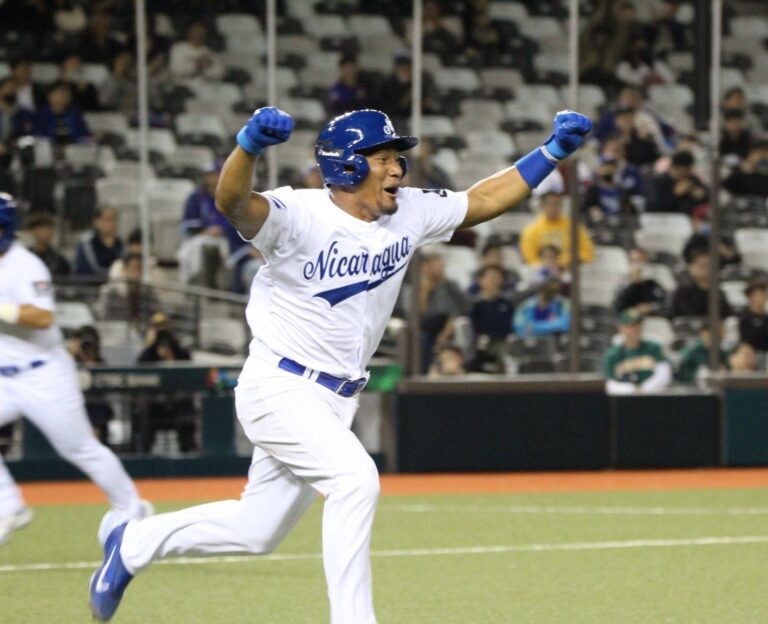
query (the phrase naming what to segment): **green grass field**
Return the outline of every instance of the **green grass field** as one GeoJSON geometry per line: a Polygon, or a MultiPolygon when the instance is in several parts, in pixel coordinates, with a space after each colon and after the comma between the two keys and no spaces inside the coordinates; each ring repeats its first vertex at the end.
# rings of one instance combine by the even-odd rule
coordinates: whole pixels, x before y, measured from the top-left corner
{"type": "MultiPolygon", "coordinates": [[[[380,624],[558,623],[581,624],[689,623],[746,624],[768,621],[768,597],[764,588],[768,574],[768,489],[706,491],[460,496],[385,497],[381,501],[375,527],[373,565],[377,613],[380,624]]],[[[320,624],[329,622],[320,553],[320,506],[319,502],[272,557],[182,561],[154,566],[132,583],[114,621],[118,623],[320,624]]],[[[91,622],[87,601],[87,582],[100,553],[94,534],[104,506],[41,506],[33,523],[0,548],[0,622],[7,624],[91,622]]]]}

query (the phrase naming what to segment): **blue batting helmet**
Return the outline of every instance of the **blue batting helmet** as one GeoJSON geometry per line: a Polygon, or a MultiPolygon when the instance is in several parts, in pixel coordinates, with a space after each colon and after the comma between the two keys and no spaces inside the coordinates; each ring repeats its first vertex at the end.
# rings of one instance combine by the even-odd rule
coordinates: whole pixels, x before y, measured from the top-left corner
{"type": "MultiPolygon", "coordinates": [[[[331,185],[354,187],[361,183],[369,172],[369,166],[364,153],[390,147],[400,152],[410,149],[418,144],[417,137],[397,135],[388,116],[377,110],[365,109],[346,113],[331,120],[320,133],[315,148],[315,155],[325,183],[331,185]]],[[[398,156],[404,176],[407,172],[407,161],[404,156],[398,156]]]]}
{"type": "Polygon", "coordinates": [[[0,233],[0,253],[5,253],[9,248],[14,239],[16,229],[18,220],[17,215],[17,206],[13,197],[9,194],[0,192],[0,227],[2,230],[0,233]]]}

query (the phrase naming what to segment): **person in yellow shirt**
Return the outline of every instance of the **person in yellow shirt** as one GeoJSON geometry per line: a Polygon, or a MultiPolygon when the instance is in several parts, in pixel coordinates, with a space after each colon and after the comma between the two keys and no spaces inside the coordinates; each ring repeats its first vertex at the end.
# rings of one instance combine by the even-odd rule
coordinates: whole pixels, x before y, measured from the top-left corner
{"type": "MultiPolygon", "coordinates": [[[[547,245],[553,245],[560,250],[560,261],[565,268],[569,265],[571,256],[570,243],[570,236],[571,218],[562,214],[562,195],[552,192],[546,192],[539,197],[540,215],[522,230],[520,241],[520,250],[525,263],[531,265],[538,265],[540,261],[540,250],[547,245]]],[[[582,262],[593,262],[595,253],[594,245],[586,228],[580,224],[579,229],[579,257],[582,262]]]]}

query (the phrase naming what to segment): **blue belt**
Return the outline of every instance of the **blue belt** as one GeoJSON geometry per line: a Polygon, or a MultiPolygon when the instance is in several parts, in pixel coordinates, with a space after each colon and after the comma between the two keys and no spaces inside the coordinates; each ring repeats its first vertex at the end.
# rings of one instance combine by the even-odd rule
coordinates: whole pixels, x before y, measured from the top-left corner
{"type": "MultiPolygon", "coordinates": [[[[329,389],[336,394],[349,398],[354,396],[361,392],[367,383],[367,378],[362,378],[354,380],[336,377],[326,373],[320,372],[316,372],[316,377],[314,380],[319,384],[329,389]]],[[[279,368],[300,376],[305,376],[310,369],[294,361],[287,358],[282,358],[278,363],[279,368]]],[[[313,373],[316,371],[309,371],[313,373]]]]}
{"type": "Polygon", "coordinates": [[[12,377],[22,372],[33,369],[37,368],[44,365],[46,361],[39,360],[35,360],[30,363],[26,366],[0,366],[0,376],[5,377],[12,377]]]}

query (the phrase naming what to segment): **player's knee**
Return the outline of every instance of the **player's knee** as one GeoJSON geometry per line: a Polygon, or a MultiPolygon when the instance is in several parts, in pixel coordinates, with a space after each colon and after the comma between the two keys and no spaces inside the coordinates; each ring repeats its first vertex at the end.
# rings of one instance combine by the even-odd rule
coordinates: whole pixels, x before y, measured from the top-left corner
{"type": "Polygon", "coordinates": [[[97,460],[103,453],[103,447],[94,439],[83,439],[58,445],[56,450],[64,459],[77,464],[85,462],[97,460]]]}
{"type": "Polygon", "coordinates": [[[371,458],[366,454],[357,464],[354,470],[340,479],[340,484],[342,489],[358,497],[375,501],[378,497],[380,493],[380,484],[378,471],[375,464],[371,458]]]}

